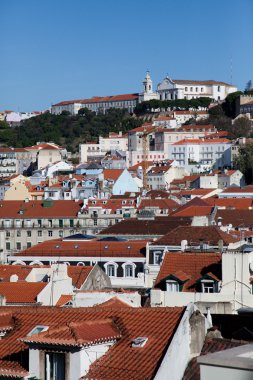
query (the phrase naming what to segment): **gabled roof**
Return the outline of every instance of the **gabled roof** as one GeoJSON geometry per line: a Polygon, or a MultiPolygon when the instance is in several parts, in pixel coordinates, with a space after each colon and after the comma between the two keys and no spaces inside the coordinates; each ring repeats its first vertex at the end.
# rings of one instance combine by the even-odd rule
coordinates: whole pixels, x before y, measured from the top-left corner
{"type": "Polygon", "coordinates": [[[104,179],[109,180],[111,180],[116,181],[123,172],[125,170],[121,169],[104,169],[103,171],[104,179]]]}
{"type": "Polygon", "coordinates": [[[47,330],[31,336],[27,336],[20,339],[24,342],[29,344],[30,343],[37,345],[41,345],[74,346],[78,347],[87,346],[94,344],[100,344],[105,342],[114,340],[119,339],[121,335],[115,324],[111,318],[105,318],[107,319],[102,319],[90,321],[77,322],[73,322],[67,323],[62,326],[55,326],[47,330]]]}
{"type": "MultiPolygon", "coordinates": [[[[89,379],[103,379],[118,380],[120,374],[121,380],[127,380],[132,379],[141,380],[154,378],[167,349],[177,329],[177,327],[186,309],[181,307],[165,308],[134,308],[130,307],[118,308],[99,307],[83,308],[36,307],[27,307],[23,308],[15,307],[2,307],[3,311],[11,312],[15,321],[15,326],[11,334],[7,334],[4,338],[0,340],[0,358],[6,358],[9,356],[20,353],[28,349],[28,345],[19,339],[26,337],[37,325],[48,326],[50,330],[63,328],[71,323],[71,326],[84,323],[85,329],[81,333],[81,339],[87,339],[86,334],[91,333],[90,340],[102,336],[108,339],[107,324],[105,328],[99,325],[97,330],[95,322],[101,320],[112,320],[117,329],[116,333],[121,336],[115,344],[99,359],[92,364],[88,373],[85,377],[89,379]],[[143,348],[132,348],[132,341],[138,337],[144,337],[148,338],[147,342],[143,348]],[[87,327],[87,323],[93,323],[92,332],[87,327]]],[[[64,338],[62,333],[55,331],[53,341],[57,342],[57,338],[64,338]]]]}
{"type": "Polygon", "coordinates": [[[233,85],[225,82],[212,80],[197,80],[173,79],[172,81],[175,83],[185,85],[183,84],[194,85],[223,85],[231,87],[233,87],[233,85]]]}
{"type": "Polygon", "coordinates": [[[179,226],[162,237],[150,245],[156,245],[181,246],[181,240],[187,240],[189,246],[190,245],[202,242],[207,243],[212,246],[219,246],[219,241],[223,240],[224,246],[239,240],[232,237],[232,236],[224,232],[215,226],[202,226],[204,227],[196,226],[179,226]]]}
{"type": "Polygon", "coordinates": [[[156,280],[155,287],[160,287],[162,282],[166,280],[171,275],[179,280],[183,282],[182,291],[187,292],[196,292],[196,283],[206,275],[216,281],[221,281],[221,254],[219,253],[198,252],[196,253],[175,252],[175,253],[170,252],[165,254],[159,273],[156,280]]]}
{"type": "Polygon", "coordinates": [[[87,279],[94,267],[92,266],[71,266],[71,265],[67,267],[67,270],[68,276],[72,278],[72,283],[75,288],[80,289],[80,288],[84,283],[87,279]]]}
{"type": "Polygon", "coordinates": [[[187,217],[198,215],[208,215],[208,214],[212,208],[212,207],[207,204],[205,200],[201,199],[202,198],[195,197],[189,201],[185,204],[177,208],[177,210],[171,213],[171,216],[189,216],[187,217]],[[200,210],[204,209],[204,213],[200,210]]]}
{"type": "Polygon", "coordinates": [[[43,282],[6,282],[0,282],[0,295],[3,295],[6,299],[7,304],[33,304],[37,303],[37,297],[47,284],[43,282]]]}
{"type": "Polygon", "coordinates": [[[130,305],[123,301],[119,298],[116,296],[100,304],[99,303],[99,307],[103,307],[118,308],[127,307],[131,307],[130,305]]]}

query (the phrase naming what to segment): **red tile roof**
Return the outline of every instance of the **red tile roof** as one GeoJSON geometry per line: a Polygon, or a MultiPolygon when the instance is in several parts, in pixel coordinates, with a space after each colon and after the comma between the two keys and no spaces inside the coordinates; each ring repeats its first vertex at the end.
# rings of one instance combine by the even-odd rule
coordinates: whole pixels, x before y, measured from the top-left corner
{"type": "Polygon", "coordinates": [[[9,331],[13,329],[14,323],[14,321],[11,313],[5,312],[4,313],[0,312],[0,330],[1,332],[5,331],[9,331]]]}
{"type": "Polygon", "coordinates": [[[216,138],[212,139],[207,139],[209,140],[201,139],[189,139],[181,140],[171,145],[198,145],[209,144],[207,145],[214,144],[221,144],[230,143],[230,140],[229,140],[225,138],[219,138],[215,139],[216,138]]]}
{"type": "Polygon", "coordinates": [[[20,252],[16,253],[15,256],[21,256],[34,257],[38,256],[63,257],[102,257],[134,257],[145,258],[145,248],[148,240],[128,241],[122,241],[118,242],[112,241],[94,241],[96,240],[88,241],[67,241],[60,239],[52,240],[46,241],[20,252]]]}
{"type": "Polygon", "coordinates": [[[0,282],[0,295],[3,295],[6,299],[6,303],[11,304],[28,304],[37,303],[37,297],[39,293],[43,290],[47,283],[39,282],[4,282],[0,282]]]}
{"type": "Polygon", "coordinates": [[[119,236],[123,235],[144,236],[155,235],[160,236],[165,234],[179,226],[179,225],[186,226],[191,224],[191,218],[182,218],[163,216],[161,217],[156,217],[152,220],[144,220],[134,218],[130,218],[122,221],[116,224],[101,231],[99,235],[119,236]]]}
{"type": "Polygon", "coordinates": [[[199,131],[200,129],[200,131],[204,129],[205,130],[210,130],[210,129],[214,131],[215,130],[216,130],[215,126],[213,124],[203,125],[194,125],[188,124],[190,125],[183,125],[177,130],[180,131],[190,131],[194,130],[199,131]]]}
{"type": "Polygon", "coordinates": [[[150,245],[162,245],[177,246],[181,246],[181,241],[187,239],[188,245],[192,245],[196,243],[199,244],[202,240],[202,242],[207,243],[212,246],[218,246],[220,240],[223,240],[224,246],[239,240],[232,237],[232,236],[224,232],[215,226],[202,226],[204,227],[196,226],[179,226],[150,245]]]}
{"type": "Polygon", "coordinates": [[[104,169],[103,172],[104,179],[109,180],[111,180],[116,181],[123,172],[125,170],[119,169],[104,169]]]}
{"type": "Polygon", "coordinates": [[[68,217],[72,218],[77,216],[77,214],[80,210],[83,203],[82,201],[76,202],[75,201],[61,200],[52,201],[52,207],[44,207],[46,201],[33,200],[28,202],[23,201],[0,201],[0,219],[5,218],[15,219],[52,218],[68,218],[68,217]]]}
{"type": "MultiPolygon", "coordinates": [[[[207,354],[221,351],[240,346],[241,345],[248,343],[249,342],[233,341],[228,339],[218,338],[206,338],[206,339],[201,351],[201,356],[207,354]]],[[[189,363],[186,369],[183,377],[182,380],[200,380],[200,365],[197,361],[197,359],[195,356],[189,363]]]]}
{"type": "Polygon", "coordinates": [[[253,210],[242,210],[237,209],[231,210],[227,209],[225,210],[219,209],[216,214],[215,217],[216,222],[218,222],[219,218],[223,218],[221,220],[223,226],[227,225],[232,224],[233,228],[246,227],[251,228],[253,225],[253,210]]]}
{"type": "Polygon", "coordinates": [[[190,206],[182,210],[179,209],[173,212],[173,216],[184,217],[205,216],[209,216],[211,215],[213,211],[213,207],[211,206],[205,206],[201,207],[197,206],[190,206]]]}
{"type": "Polygon", "coordinates": [[[196,292],[196,287],[197,281],[201,279],[205,274],[211,277],[217,281],[221,281],[221,254],[219,253],[198,252],[196,253],[175,252],[175,253],[170,252],[165,254],[159,273],[156,280],[155,287],[161,287],[163,281],[170,276],[173,276],[173,278],[177,278],[183,282],[182,292],[196,292]]]}
{"type": "MultiPolygon", "coordinates": [[[[56,328],[63,327],[70,323],[90,322],[107,319],[112,319],[121,336],[116,344],[115,344],[99,359],[92,364],[86,378],[118,380],[119,375],[122,380],[127,380],[135,378],[136,380],[153,379],[156,374],[160,364],[171,341],[184,312],[185,308],[178,307],[172,308],[133,308],[129,307],[119,308],[96,307],[88,308],[26,307],[27,308],[2,307],[3,311],[12,312],[15,321],[15,327],[11,334],[7,334],[0,342],[0,358],[5,358],[16,353],[20,353],[28,348],[27,344],[19,340],[28,335],[32,329],[39,325],[47,326],[51,329],[56,328]],[[143,348],[132,348],[132,340],[141,336],[147,337],[149,339],[143,348]]],[[[93,334],[98,334],[95,328],[93,334]]],[[[84,334],[89,333],[86,328],[84,334]]],[[[103,328],[101,332],[103,335],[103,328]]]]}
{"type": "Polygon", "coordinates": [[[57,300],[56,306],[63,306],[65,305],[72,300],[72,295],[61,295],[58,301],[57,300]]]}
{"type": "Polygon", "coordinates": [[[136,100],[139,98],[139,94],[135,93],[131,93],[129,94],[124,94],[108,96],[103,97],[95,96],[91,98],[87,99],[83,99],[75,100],[63,101],[55,104],[52,106],[62,106],[70,104],[79,103],[85,104],[88,103],[95,103],[104,102],[102,103],[109,102],[114,102],[130,100],[136,100]]]}
{"type": "Polygon", "coordinates": [[[144,209],[157,208],[161,210],[167,210],[171,211],[176,209],[180,206],[179,205],[178,203],[171,199],[161,198],[163,199],[142,199],[140,204],[138,208],[139,210],[144,209]]]}
{"type": "Polygon", "coordinates": [[[74,346],[79,347],[88,346],[94,344],[100,344],[107,341],[111,341],[117,339],[121,337],[120,333],[112,319],[106,318],[108,319],[102,319],[90,321],[76,322],[71,322],[66,324],[62,326],[58,326],[50,328],[46,331],[30,336],[23,337],[21,340],[26,343],[32,343],[36,345],[47,344],[47,345],[70,346],[74,346]]]}
{"type": "Polygon", "coordinates": [[[25,377],[29,375],[29,373],[18,363],[13,361],[1,360],[0,361],[0,378],[4,378],[20,379],[25,377]]]}
{"type": "Polygon", "coordinates": [[[129,304],[123,301],[119,298],[116,296],[100,304],[99,303],[99,307],[104,307],[117,308],[128,307],[132,307],[129,304]]]}
{"type": "Polygon", "coordinates": [[[18,276],[18,281],[24,281],[30,272],[32,271],[33,267],[28,265],[27,266],[23,265],[0,265],[0,281],[9,282],[12,275],[15,274],[18,276]]]}
{"type": "Polygon", "coordinates": [[[71,266],[71,265],[67,267],[67,270],[68,276],[72,278],[72,283],[75,288],[80,289],[80,288],[87,279],[94,267],[92,266],[71,266]]]}
{"type": "Polygon", "coordinates": [[[247,185],[249,186],[241,187],[232,187],[226,188],[224,191],[223,189],[223,193],[252,193],[253,191],[253,185],[247,185]]]}

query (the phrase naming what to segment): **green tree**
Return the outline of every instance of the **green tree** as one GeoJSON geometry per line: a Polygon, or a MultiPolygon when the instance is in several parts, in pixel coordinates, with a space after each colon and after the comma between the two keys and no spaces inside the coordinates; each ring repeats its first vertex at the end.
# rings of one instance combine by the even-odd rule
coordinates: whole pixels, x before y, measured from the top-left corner
{"type": "Polygon", "coordinates": [[[236,114],[236,100],[238,96],[244,94],[240,91],[235,92],[231,93],[226,97],[226,98],[222,105],[223,110],[227,117],[235,118],[236,114]]]}
{"type": "Polygon", "coordinates": [[[239,170],[244,174],[245,178],[247,184],[252,184],[253,174],[252,176],[253,166],[253,143],[245,143],[247,144],[241,146],[239,149],[239,153],[237,157],[235,158],[234,163],[234,168],[239,170]]]}
{"type": "Polygon", "coordinates": [[[5,121],[4,120],[0,120],[0,130],[5,129],[6,129],[10,128],[9,124],[5,121]]]}

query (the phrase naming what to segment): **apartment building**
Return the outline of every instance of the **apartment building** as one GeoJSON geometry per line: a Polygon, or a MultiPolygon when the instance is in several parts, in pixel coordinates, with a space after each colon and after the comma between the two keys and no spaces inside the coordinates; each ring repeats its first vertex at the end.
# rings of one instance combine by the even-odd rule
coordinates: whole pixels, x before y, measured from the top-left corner
{"type": "Polygon", "coordinates": [[[90,161],[101,161],[108,152],[117,151],[121,151],[126,152],[128,148],[128,137],[120,132],[118,133],[110,132],[108,137],[104,137],[100,136],[98,144],[94,143],[80,144],[79,147],[79,157],[80,163],[84,163],[90,161]]]}
{"type": "Polygon", "coordinates": [[[223,138],[225,139],[196,139],[182,140],[175,143],[169,146],[169,158],[178,162],[183,166],[191,173],[193,166],[198,166],[200,170],[210,170],[211,168],[218,169],[231,165],[231,144],[230,140],[223,138]]]}

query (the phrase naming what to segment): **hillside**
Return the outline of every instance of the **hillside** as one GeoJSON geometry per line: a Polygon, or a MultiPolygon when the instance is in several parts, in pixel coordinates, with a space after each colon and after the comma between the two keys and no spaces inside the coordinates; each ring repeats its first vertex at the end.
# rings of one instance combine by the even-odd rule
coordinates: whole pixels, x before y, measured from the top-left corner
{"type": "Polygon", "coordinates": [[[126,110],[121,110],[111,109],[104,115],[98,115],[86,109],[83,114],[72,116],[65,112],[60,115],[54,115],[47,113],[25,120],[20,127],[8,128],[0,125],[0,144],[15,147],[24,147],[36,144],[39,141],[52,141],[67,148],[68,151],[77,152],[79,144],[92,141],[96,142],[99,136],[107,136],[109,132],[117,132],[122,131],[123,133],[142,124],[142,119],[133,118],[126,110]]]}

